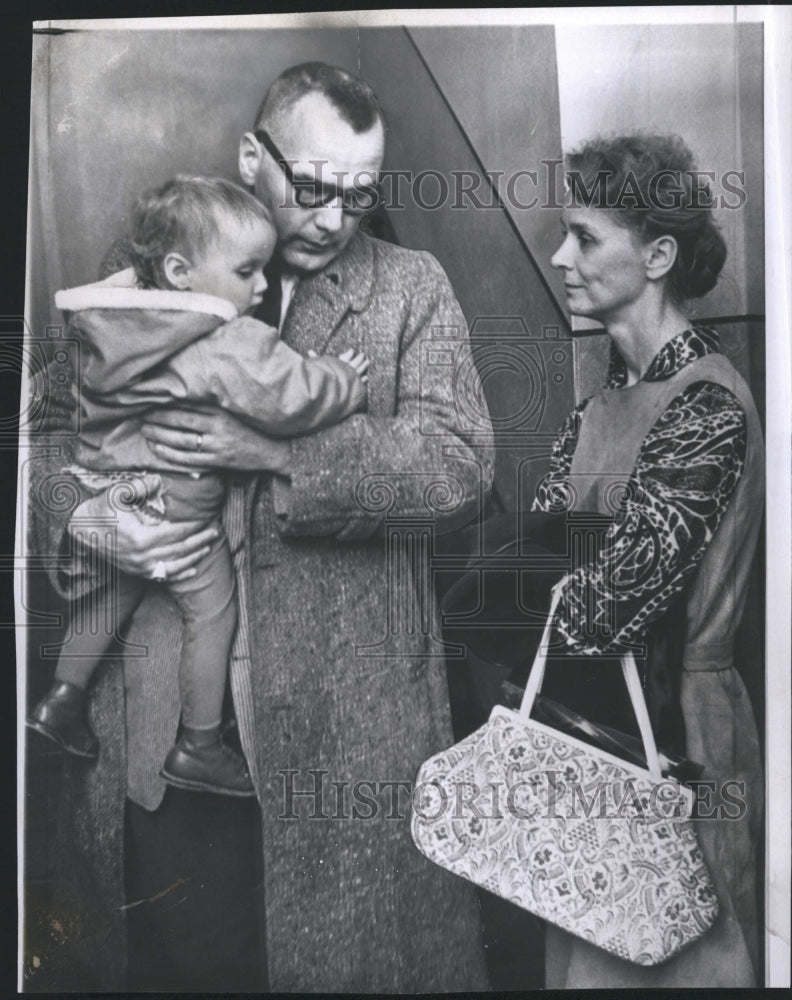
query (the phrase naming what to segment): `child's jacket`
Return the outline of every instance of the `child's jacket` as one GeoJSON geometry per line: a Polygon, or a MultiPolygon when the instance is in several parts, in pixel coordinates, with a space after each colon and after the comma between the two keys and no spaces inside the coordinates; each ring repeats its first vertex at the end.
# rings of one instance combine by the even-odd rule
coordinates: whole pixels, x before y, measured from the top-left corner
{"type": "Polygon", "coordinates": [[[228,410],[268,434],[294,437],[338,422],[361,407],[366,395],[365,384],[352,367],[332,356],[308,360],[281,342],[275,329],[247,316],[238,317],[234,306],[225,299],[199,293],[137,288],[131,268],[98,283],[58,292],[54,299],[81,342],[78,400],[76,411],[78,443],[74,459],[86,468],[98,470],[181,468],[154,454],[139,431],[150,411],[171,405],[209,404],[228,410]]]}

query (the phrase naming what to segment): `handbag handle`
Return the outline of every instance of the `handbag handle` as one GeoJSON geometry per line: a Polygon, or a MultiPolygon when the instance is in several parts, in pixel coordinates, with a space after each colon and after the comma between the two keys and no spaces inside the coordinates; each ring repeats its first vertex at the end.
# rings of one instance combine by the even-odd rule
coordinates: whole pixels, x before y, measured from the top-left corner
{"type": "MultiPolygon", "coordinates": [[[[648,712],[634,657],[631,651],[621,655],[621,665],[623,675],[640,731],[647,763],[647,769],[654,780],[661,781],[661,766],[648,712]]],[[[544,678],[547,655],[553,620],[561,593],[562,579],[552,590],[552,599],[541,641],[528,678],[519,713],[523,721],[528,721],[544,678]]]]}

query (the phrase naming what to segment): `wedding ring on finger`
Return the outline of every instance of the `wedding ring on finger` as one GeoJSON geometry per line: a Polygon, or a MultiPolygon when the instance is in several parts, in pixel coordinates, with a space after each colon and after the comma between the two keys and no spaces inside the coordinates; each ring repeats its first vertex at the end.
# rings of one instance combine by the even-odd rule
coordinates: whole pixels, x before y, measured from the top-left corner
{"type": "Polygon", "coordinates": [[[196,432],[196,437],[195,450],[201,451],[203,446],[203,434],[199,432],[196,432]]]}
{"type": "Polygon", "coordinates": [[[156,582],[163,582],[167,580],[167,570],[164,561],[158,561],[154,566],[150,578],[156,582]]]}

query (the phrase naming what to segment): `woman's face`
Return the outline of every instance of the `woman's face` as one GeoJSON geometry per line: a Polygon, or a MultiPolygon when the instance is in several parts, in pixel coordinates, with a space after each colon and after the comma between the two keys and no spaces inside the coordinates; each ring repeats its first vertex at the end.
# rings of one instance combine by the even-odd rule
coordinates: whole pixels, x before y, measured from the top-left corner
{"type": "Polygon", "coordinates": [[[648,285],[645,263],[646,246],[634,231],[619,225],[614,219],[612,210],[604,208],[565,208],[562,217],[563,242],[551,259],[552,266],[563,270],[568,309],[575,315],[592,318],[604,323],[617,317],[638,300],[648,285]]]}

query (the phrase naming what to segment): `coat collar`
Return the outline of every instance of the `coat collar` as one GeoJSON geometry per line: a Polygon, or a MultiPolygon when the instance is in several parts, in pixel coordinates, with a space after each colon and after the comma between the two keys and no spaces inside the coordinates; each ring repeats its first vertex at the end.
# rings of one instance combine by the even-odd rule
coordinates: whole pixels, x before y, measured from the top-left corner
{"type": "Polygon", "coordinates": [[[357,233],[343,252],[320,272],[300,280],[286,316],[282,334],[284,341],[297,350],[313,349],[320,353],[324,350],[347,312],[362,312],[369,304],[373,291],[376,275],[376,254],[374,240],[361,233],[357,233]]]}
{"type": "Polygon", "coordinates": [[[365,309],[371,297],[374,278],[375,264],[374,241],[363,233],[357,232],[343,253],[336,258],[314,279],[322,293],[331,300],[337,297],[345,299],[352,311],[359,312],[365,309]]]}
{"type": "MultiPolygon", "coordinates": [[[[662,381],[674,375],[688,364],[711,353],[719,353],[719,338],[717,332],[713,329],[701,326],[694,326],[674,337],[663,345],[640,380],[645,382],[662,381]]],[[[626,384],[627,370],[625,363],[612,340],[606,388],[620,388],[626,384]]]]}
{"type": "Polygon", "coordinates": [[[133,268],[127,268],[101,281],[56,292],[55,304],[58,309],[68,313],[92,309],[115,310],[128,310],[132,309],[187,312],[213,315],[227,322],[237,317],[237,310],[230,301],[213,295],[192,292],[138,287],[133,268]]]}

